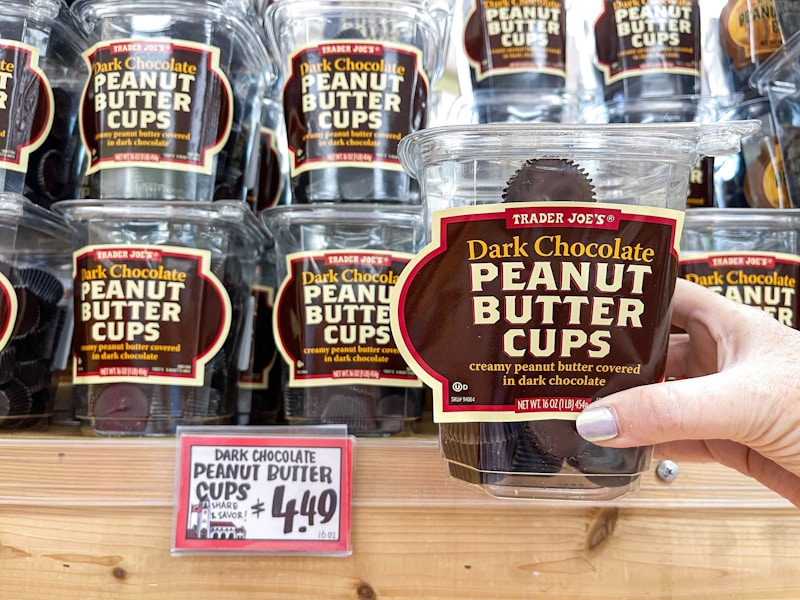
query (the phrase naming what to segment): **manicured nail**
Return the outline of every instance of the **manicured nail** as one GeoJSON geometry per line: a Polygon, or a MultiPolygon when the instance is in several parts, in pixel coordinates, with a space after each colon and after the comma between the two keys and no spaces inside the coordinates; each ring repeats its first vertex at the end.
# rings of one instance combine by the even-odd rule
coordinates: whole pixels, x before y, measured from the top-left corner
{"type": "Polygon", "coordinates": [[[576,427],[579,434],[585,439],[589,441],[603,441],[611,439],[617,436],[619,432],[614,413],[611,409],[603,407],[589,408],[580,413],[577,418],[576,427]]]}

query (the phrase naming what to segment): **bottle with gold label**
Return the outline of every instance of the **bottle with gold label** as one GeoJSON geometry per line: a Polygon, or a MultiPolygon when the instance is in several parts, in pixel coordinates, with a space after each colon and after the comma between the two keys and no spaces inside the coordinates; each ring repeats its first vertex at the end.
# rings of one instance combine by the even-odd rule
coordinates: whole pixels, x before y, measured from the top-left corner
{"type": "Polygon", "coordinates": [[[769,56],[782,45],[782,37],[773,0],[730,0],[722,11],[719,21],[722,45],[730,66],[735,91],[749,92],[748,78],[758,64],[769,56]]]}
{"type": "Polygon", "coordinates": [[[756,133],[742,139],[740,153],[714,158],[714,173],[713,182],[714,206],[722,208],[791,208],[787,182],[775,124],[771,114],[770,101],[764,97],[757,97],[744,101],[719,116],[721,121],[756,120],[761,122],[761,129],[756,133]]]}
{"type": "Polygon", "coordinates": [[[748,205],[755,208],[791,208],[780,149],[777,140],[773,135],[760,139],[760,152],[754,161],[749,165],[745,174],[743,190],[748,205]]]}

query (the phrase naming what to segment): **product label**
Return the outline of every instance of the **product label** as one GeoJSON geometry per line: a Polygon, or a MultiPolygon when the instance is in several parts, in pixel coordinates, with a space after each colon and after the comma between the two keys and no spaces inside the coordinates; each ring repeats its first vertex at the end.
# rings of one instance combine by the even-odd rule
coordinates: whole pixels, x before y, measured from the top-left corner
{"type": "Polygon", "coordinates": [[[332,165],[384,169],[402,171],[397,152],[398,142],[404,135],[425,127],[429,88],[427,77],[422,69],[421,50],[409,45],[368,42],[363,40],[337,40],[329,43],[303,48],[290,57],[291,71],[284,89],[284,108],[286,117],[291,175],[332,165]]]}
{"type": "Polygon", "coordinates": [[[679,267],[679,275],[689,281],[696,283],[737,302],[758,307],[774,317],[780,322],[794,328],[798,329],[798,310],[797,283],[800,278],[800,257],[791,254],[759,252],[719,252],[682,255],[679,267]]]}
{"type": "Polygon", "coordinates": [[[762,187],[767,200],[773,208],[790,208],[789,194],[786,183],[786,179],[780,147],[776,143],[774,155],[770,157],[769,168],[766,168],[762,180],[762,187]]]}
{"type": "Polygon", "coordinates": [[[191,386],[202,386],[204,382],[204,366],[221,350],[231,325],[231,303],[224,286],[210,270],[210,251],[168,246],[136,246],[98,245],[85,247],[74,253],[74,298],[75,326],[73,340],[73,383],[107,383],[119,381],[191,386]]]}
{"type": "Polygon", "coordinates": [[[272,331],[272,327],[275,292],[274,288],[267,286],[253,286],[252,292],[255,300],[255,308],[253,318],[253,331],[251,345],[252,350],[248,369],[240,373],[238,381],[238,387],[248,389],[268,389],[270,380],[270,374],[275,364],[278,354],[272,331]]]}
{"type": "Polygon", "coordinates": [[[11,338],[14,328],[19,310],[19,304],[16,292],[11,282],[5,274],[0,272],[0,352],[4,349],[11,338]]]}
{"type": "Polygon", "coordinates": [[[180,40],[171,41],[120,39],[98,43],[83,54],[91,73],[84,91],[80,116],[81,135],[90,155],[87,174],[103,169],[138,166],[211,174],[215,155],[223,148],[229,136],[233,114],[233,104],[230,84],[220,68],[218,48],[180,40]]]}
{"type": "Polygon", "coordinates": [[[546,73],[566,78],[566,11],[563,0],[474,0],[464,28],[464,47],[477,81],[499,74],[522,72],[533,72],[546,73]]]}
{"type": "Polygon", "coordinates": [[[775,139],[765,138],[760,144],[760,151],[758,155],[747,167],[744,178],[743,192],[748,205],[757,208],[787,208],[791,206],[780,146],[775,139]]]}
{"type": "Polygon", "coordinates": [[[773,0],[737,0],[728,4],[723,11],[720,20],[722,35],[728,53],[732,60],[735,69],[740,69],[754,63],[765,59],[781,46],[783,42],[773,0]]]}
{"type": "Polygon", "coordinates": [[[52,90],[46,77],[39,65],[39,51],[36,47],[9,40],[0,40],[0,168],[24,173],[28,171],[29,155],[43,143],[51,128],[54,116],[54,102],[52,90]]]}
{"type": "Polygon", "coordinates": [[[658,381],[663,377],[670,318],[670,303],[677,266],[677,247],[683,216],[683,211],[583,202],[513,203],[435,211],[432,242],[412,261],[402,275],[392,304],[393,332],[403,355],[419,376],[434,390],[434,418],[437,422],[572,419],[593,400],[625,388],[658,381]]]}
{"type": "Polygon", "coordinates": [[[606,86],[627,77],[653,73],[668,73],[700,76],[700,16],[697,0],[605,0],[604,10],[594,26],[597,50],[597,66],[603,74],[606,86]]]}
{"type": "Polygon", "coordinates": [[[258,435],[211,435],[179,432],[179,455],[173,551],[252,552],[283,552],[346,553],[350,551],[351,498],[354,441],[352,437],[283,436],[262,432],[258,435]]]}
{"type": "Polygon", "coordinates": [[[338,250],[327,252],[306,252],[289,254],[286,259],[288,274],[278,293],[274,325],[280,350],[290,370],[290,386],[301,387],[327,385],[367,384],[410,387],[419,383],[400,354],[391,333],[390,300],[395,284],[412,255],[376,251],[338,250]]]}

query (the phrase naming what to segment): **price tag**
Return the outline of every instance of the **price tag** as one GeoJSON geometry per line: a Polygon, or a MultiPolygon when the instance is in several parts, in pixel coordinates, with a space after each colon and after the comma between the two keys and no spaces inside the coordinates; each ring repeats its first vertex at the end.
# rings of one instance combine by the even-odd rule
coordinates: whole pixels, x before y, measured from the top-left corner
{"type": "Polygon", "coordinates": [[[344,436],[337,437],[285,435],[214,434],[193,432],[179,432],[177,493],[172,553],[204,551],[346,554],[350,553],[350,532],[353,438],[344,436]]]}

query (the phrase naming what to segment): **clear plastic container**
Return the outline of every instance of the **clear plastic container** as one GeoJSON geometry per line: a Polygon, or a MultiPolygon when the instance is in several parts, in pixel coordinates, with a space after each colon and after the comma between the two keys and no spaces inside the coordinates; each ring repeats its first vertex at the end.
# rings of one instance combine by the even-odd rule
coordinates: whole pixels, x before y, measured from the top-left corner
{"type": "Polygon", "coordinates": [[[472,121],[461,118],[451,123],[530,122],[575,122],[575,95],[564,92],[567,85],[568,20],[566,3],[562,0],[544,3],[529,3],[514,5],[510,3],[488,3],[481,0],[462,0],[459,4],[454,25],[455,51],[455,63],[461,94],[458,104],[472,109],[472,121]]]}
{"type": "Polygon", "coordinates": [[[285,124],[282,104],[276,99],[268,96],[263,99],[260,127],[259,150],[257,157],[258,167],[254,171],[255,179],[248,188],[248,202],[256,213],[270,207],[288,204],[290,197],[285,124]]]}
{"type": "Polygon", "coordinates": [[[655,11],[646,12],[644,3],[625,4],[608,0],[593,2],[582,2],[578,15],[583,17],[584,28],[578,42],[581,46],[581,84],[588,84],[589,74],[593,71],[593,86],[603,101],[644,99],[648,97],[683,96],[701,93],[701,50],[703,39],[709,32],[702,28],[707,21],[702,18],[701,0],[686,0],[678,4],[672,3],[655,11]]]}
{"type": "Polygon", "coordinates": [[[800,209],[790,209],[777,211],[728,208],[712,208],[687,212],[681,244],[681,254],[729,251],[752,251],[795,254],[800,254],[800,209]]]}
{"type": "Polygon", "coordinates": [[[91,72],[82,100],[81,125],[83,140],[89,154],[87,195],[92,198],[187,200],[245,199],[247,171],[257,150],[262,94],[274,77],[262,29],[251,3],[240,0],[140,0],[77,0],[73,7],[96,43],[83,54],[91,72]]]}
{"type": "Polygon", "coordinates": [[[750,85],[769,99],[777,135],[778,144],[781,150],[783,166],[790,199],[793,207],[800,207],[800,73],[796,67],[800,58],[800,36],[795,35],[769,57],[761,63],[750,78],[750,85]]]}
{"type": "Polygon", "coordinates": [[[569,123],[578,122],[582,104],[577,94],[556,90],[539,89],[535,90],[519,89],[515,90],[487,89],[461,95],[456,98],[448,115],[447,124],[461,124],[503,122],[536,122],[569,123]]]}
{"type": "Polygon", "coordinates": [[[236,411],[238,373],[247,367],[251,339],[243,334],[245,324],[251,323],[250,301],[255,263],[266,240],[265,232],[247,205],[239,201],[200,203],[189,201],[167,203],[159,200],[133,200],[67,201],[54,204],[54,210],[64,215],[77,231],[78,239],[73,255],[75,322],[73,341],[73,386],[77,417],[87,435],[131,436],[172,435],[178,425],[230,424],[236,411]]]}
{"type": "MultiPolygon", "coordinates": [[[[42,70],[52,93],[50,109],[52,116],[52,123],[46,136],[30,155],[24,185],[24,195],[39,205],[49,207],[54,201],[79,197],[86,166],[86,155],[82,146],[78,124],[78,113],[82,91],[88,73],[81,54],[89,45],[87,36],[73,13],[62,3],[48,35],[46,55],[43,60],[42,70]]],[[[36,105],[37,114],[46,114],[48,96],[41,94],[36,105]]],[[[7,182],[13,177],[8,173],[7,182]]]]}
{"type": "Polygon", "coordinates": [[[598,201],[684,210],[688,172],[699,155],[713,156],[737,151],[742,135],[756,133],[760,124],[753,122],[735,122],[722,125],[693,123],[615,124],[602,125],[586,124],[565,125],[551,124],[493,124],[433,128],[411,135],[401,143],[400,155],[405,167],[419,179],[424,199],[423,216],[429,219],[433,212],[447,208],[476,206],[501,201],[499,194],[515,171],[529,158],[571,158],[579,163],[591,181],[598,201]]]}
{"type": "Polygon", "coordinates": [[[761,129],[756,133],[742,139],[740,152],[714,159],[714,206],[722,208],[791,208],[791,203],[783,163],[782,155],[773,119],[769,99],[761,97],[748,100],[720,114],[720,120],[755,120],[761,124],[761,129]]]}
{"type": "Polygon", "coordinates": [[[396,146],[404,135],[426,127],[431,112],[432,88],[443,73],[452,9],[448,0],[394,2],[389,0],[294,0],[274,3],[265,12],[265,24],[284,78],[283,97],[289,154],[289,167],[293,203],[341,201],[404,203],[418,203],[418,190],[399,163],[396,146]]]}
{"type": "Polygon", "coordinates": [[[283,421],[282,369],[284,368],[273,333],[273,321],[276,295],[278,284],[276,271],[277,267],[274,246],[271,242],[264,248],[256,265],[254,280],[251,291],[253,304],[252,325],[247,329],[251,337],[248,367],[240,373],[238,379],[238,391],[237,424],[274,425],[283,421]]]}
{"type": "Polygon", "coordinates": [[[674,95],[670,96],[655,96],[643,98],[625,99],[620,98],[600,103],[585,103],[581,117],[582,122],[595,124],[614,123],[656,123],[689,122],[712,123],[718,119],[719,112],[727,107],[735,104],[741,98],[737,97],[718,97],[694,95],[674,95]]]}
{"type": "Polygon", "coordinates": [[[0,193],[0,431],[19,429],[42,429],[49,425],[61,372],[65,369],[70,350],[72,318],[71,299],[71,254],[75,235],[62,219],[19,195],[0,193]]]}
{"type": "Polygon", "coordinates": [[[391,336],[389,320],[389,299],[399,274],[426,239],[419,208],[396,205],[318,205],[274,207],[260,214],[274,237],[279,287],[274,314],[274,337],[284,360],[283,391],[285,419],[294,424],[347,424],[349,433],[364,436],[384,436],[407,432],[420,416],[424,388],[402,359],[391,336]]]}
{"type": "MultiPolygon", "coordinates": [[[[33,156],[37,150],[55,141],[58,135],[65,135],[65,145],[73,138],[70,124],[77,116],[77,106],[63,103],[61,81],[51,81],[50,77],[58,78],[59,65],[65,62],[73,69],[72,76],[79,77],[83,74],[75,60],[81,58],[76,53],[75,43],[81,39],[81,31],[69,31],[70,21],[65,6],[58,0],[10,0],[0,5],[0,58],[3,66],[0,70],[0,191],[23,194],[26,190],[26,174],[32,180],[41,166],[41,155],[33,156]],[[49,137],[54,126],[61,129],[49,137]]],[[[73,145],[64,156],[63,168],[47,171],[48,184],[54,185],[61,178],[75,177],[69,167],[76,158],[73,145]]],[[[43,200],[38,194],[29,194],[36,201],[43,200]]],[[[78,82],[70,81],[68,85],[72,87],[78,82]]]]}
{"type": "Polygon", "coordinates": [[[663,377],[681,230],[690,171],[700,156],[737,151],[741,136],[757,130],[757,122],[703,125],[694,123],[610,125],[501,124],[432,128],[406,137],[399,150],[405,168],[420,180],[430,244],[417,254],[399,280],[392,301],[393,332],[399,348],[415,373],[432,388],[434,418],[439,424],[441,446],[452,476],[502,497],[609,500],[637,489],[652,448],[608,449],[587,442],[576,433],[574,422],[578,413],[596,399],[625,388],[656,382],[663,377]]]}
{"type": "Polygon", "coordinates": [[[718,208],[687,211],[681,243],[679,276],[710,289],[734,301],[758,307],[787,326],[800,330],[800,298],[797,293],[800,276],[800,209],[748,209],[718,208]]]}

